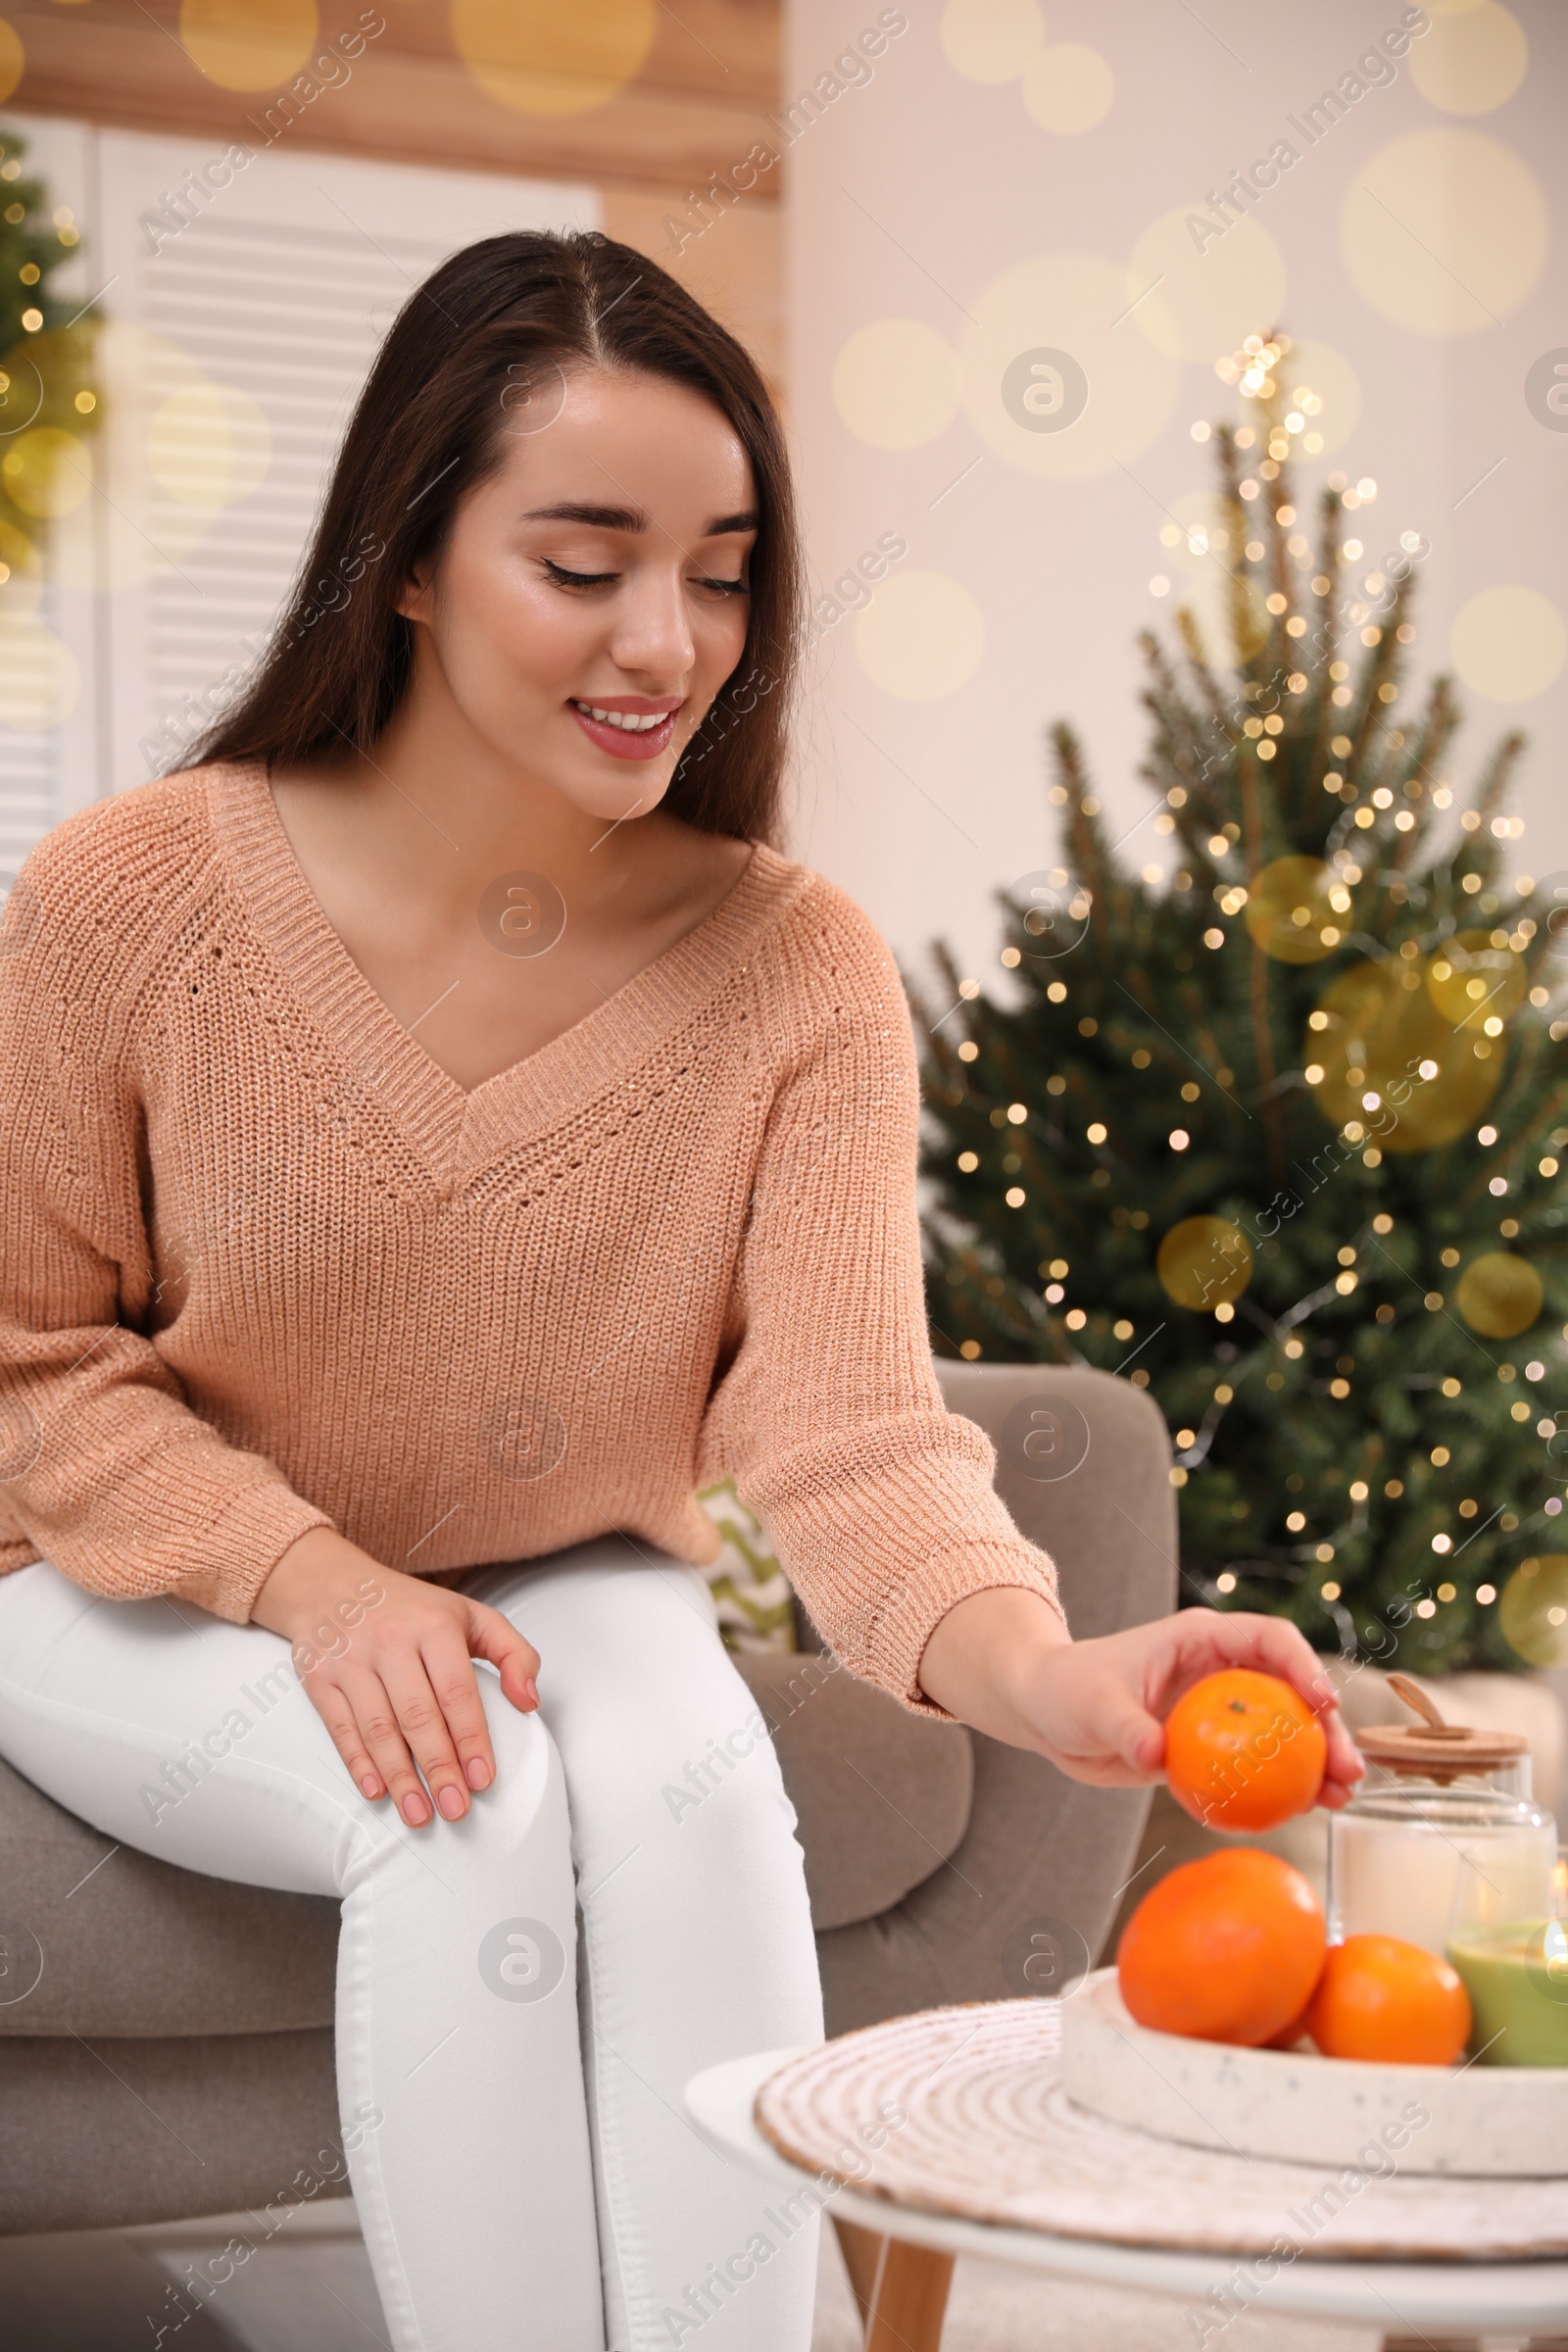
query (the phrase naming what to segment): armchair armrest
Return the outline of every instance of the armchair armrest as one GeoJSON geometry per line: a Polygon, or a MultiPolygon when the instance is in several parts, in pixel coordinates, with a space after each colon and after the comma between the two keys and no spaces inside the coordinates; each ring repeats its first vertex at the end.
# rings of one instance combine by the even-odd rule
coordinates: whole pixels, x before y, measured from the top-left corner
{"type": "MultiPolygon", "coordinates": [[[[910,1894],[875,1919],[825,1932],[818,1938],[830,2034],[929,2005],[1050,1992],[1097,1961],[1138,1850],[1152,1791],[1094,1789],[1067,1779],[1045,1760],[971,1732],[974,1777],[968,1830],[956,1847],[910,1894]]],[[[1128,1382],[1089,1369],[938,1361],[938,1375],[948,1406],[987,1430],[998,1449],[997,1487],[1022,1532],[1055,1559],[1069,1626],[1080,1640],[1150,1620],[1176,1605],[1177,1527],[1168,1433],[1156,1405],[1128,1382]]]]}

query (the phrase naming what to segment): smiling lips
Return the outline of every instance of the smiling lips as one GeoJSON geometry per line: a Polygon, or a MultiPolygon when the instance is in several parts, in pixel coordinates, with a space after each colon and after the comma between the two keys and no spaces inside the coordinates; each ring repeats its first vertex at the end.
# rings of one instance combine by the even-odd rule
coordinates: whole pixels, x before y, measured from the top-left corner
{"type": "Polygon", "coordinates": [[[598,747],[616,759],[642,760],[655,759],[668,748],[674,729],[674,720],[684,698],[656,700],[633,697],[614,697],[602,704],[572,698],[569,706],[581,729],[598,747]]]}

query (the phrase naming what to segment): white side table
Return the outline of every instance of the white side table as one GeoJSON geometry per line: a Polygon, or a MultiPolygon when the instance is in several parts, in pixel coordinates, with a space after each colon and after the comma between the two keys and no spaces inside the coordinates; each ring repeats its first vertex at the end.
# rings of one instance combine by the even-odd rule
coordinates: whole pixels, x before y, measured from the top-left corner
{"type": "MultiPolygon", "coordinates": [[[[765,2080],[803,2050],[784,2048],[734,2060],[694,2077],[685,2088],[687,2109],[701,2132],[721,2155],[739,2162],[788,2195],[813,2183],[837,2230],[865,2328],[866,2352],[938,2352],[955,2257],[960,2253],[1046,2275],[1144,2289],[1204,2308],[1229,2276],[1225,2257],[1064,2236],[977,2222],[866,2195],[848,2185],[830,2185],[781,2156],[752,2120],[756,2094],[765,2080]]],[[[1292,2264],[1246,2297],[1248,2308],[1380,2326],[1390,2347],[1408,2342],[1439,2351],[1486,2332],[1535,2346],[1537,2352],[1568,2345],[1568,2261],[1447,2263],[1303,2260],[1292,2264]]]]}

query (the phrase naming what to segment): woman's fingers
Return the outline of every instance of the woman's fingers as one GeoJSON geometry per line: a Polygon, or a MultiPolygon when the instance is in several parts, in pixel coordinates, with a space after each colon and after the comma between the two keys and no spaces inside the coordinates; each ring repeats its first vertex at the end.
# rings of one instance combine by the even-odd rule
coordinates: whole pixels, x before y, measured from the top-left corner
{"type": "Polygon", "coordinates": [[[307,1677],[307,1690],[357,1788],[370,1801],[390,1792],[405,1822],[419,1828],[432,1818],[432,1804],[448,1822],[462,1819],[469,1808],[469,1792],[489,1788],[496,1777],[495,1756],[472,1658],[481,1656],[497,1667],[506,1696],[520,1712],[537,1709],[538,1654],[502,1613],[453,1594],[429,1592],[410,1580],[396,1578],[401,1608],[391,1611],[341,1656],[321,1660],[307,1677]]]}
{"type": "Polygon", "coordinates": [[[1124,1637],[1107,1637],[1059,1646],[1039,1662],[1034,1679],[1034,1719],[1052,1760],[1075,1777],[1099,1786],[1140,1785],[1158,1776],[1163,1748],[1163,1728],[1149,1707],[1136,1653],[1129,1650],[1124,1637]]]}
{"type": "Polygon", "coordinates": [[[1364,1776],[1365,1764],[1344,1722],[1337,1690],[1324,1670],[1322,1661],[1297,1628],[1279,1619],[1257,1617],[1250,1620],[1256,1631],[1255,1654],[1260,1665],[1287,1680],[1313,1708],[1325,1732],[1327,1747],[1323,1800],[1332,1809],[1345,1802],[1351,1788],[1364,1776]]]}
{"type": "MultiPolygon", "coordinates": [[[[440,1813],[449,1821],[461,1819],[468,1808],[468,1789],[441,1703],[419,1651],[405,1651],[381,1661],[381,1678],[396,1711],[397,1723],[440,1813]]],[[[406,1819],[413,1819],[406,1804],[402,1807],[406,1819]]]]}
{"type": "Polygon", "coordinates": [[[1328,1741],[1324,1791],[1320,1801],[1335,1808],[1347,1801],[1356,1783],[1364,1777],[1366,1766],[1360,1751],[1351,1737],[1337,1706],[1321,1716],[1328,1741]]]}
{"type": "MultiPolygon", "coordinates": [[[[444,1623],[424,1639],[421,1654],[430,1686],[439,1704],[466,1787],[476,1791],[489,1788],[497,1774],[485,1712],[462,1628],[455,1621],[444,1623]]],[[[442,1811],[448,1819],[462,1818],[460,1813],[443,1803],[442,1811]]]]}
{"type": "Polygon", "coordinates": [[[368,1750],[354,1711],[341,1688],[335,1684],[317,1684],[307,1680],[307,1691],[321,1718],[352,1780],[368,1801],[386,1794],[386,1784],[368,1750]]]}
{"type": "Polygon", "coordinates": [[[1112,1773],[1122,1769],[1141,1782],[1158,1774],[1163,1752],[1163,1728],[1142,1705],[1129,1684],[1108,1677],[1099,1696],[1095,1726],[1102,1746],[1101,1765],[1112,1773]]]}
{"type": "Polygon", "coordinates": [[[400,1710],[396,1700],[378,1672],[364,1670],[345,1675],[341,1687],[354,1715],[374,1768],[392,1796],[402,1817],[412,1826],[420,1828],[431,1816],[431,1809],[400,1724],[400,1710]]]}
{"type": "Polygon", "coordinates": [[[1289,1681],[1315,1709],[1336,1704],[1336,1694],[1318,1657],[1297,1628],[1284,1621],[1250,1612],[1221,1612],[1198,1607],[1181,1610],[1172,1617],[1133,1631],[1152,1642],[1153,1653],[1165,1679],[1159,1701],[1166,1707],[1205,1675],[1228,1666],[1244,1666],[1274,1673],[1289,1681]]]}
{"type": "Polygon", "coordinates": [[[1315,1711],[1327,1740],[1324,1780],[1319,1801],[1336,1810],[1364,1774],[1364,1763],[1345,1725],[1336,1689],[1300,1630],[1280,1619],[1248,1612],[1217,1612],[1195,1609],[1181,1611],[1172,1623],[1178,1635],[1160,1703],[1164,1712],[1183,1691],[1206,1674],[1228,1665],[1243,1665],[1277,1675],[1291,1685],[1315,1711]]]}
{"type": "Polygon", "coordinates": [[[1279,1618],[1252,1616],[1249,1621],[1255,1644],[1254,1655],[1264,1670],[1274,1672],[1286,1680],[1319,1712],[1336,1710],[1339,1696],[1318,1656],[1298,1628],[1279,1618]]]}
{"type": "Polygon", "coordinates": [[[498,1669],[504,1693],[520,1711],[531,1711],[538,1706],[536,1680],[540,1663],[539,1654],[502,1613],[482,1603],[468,1602],[467,1648],[472,1655],[482,1657],[498,1669]]]}

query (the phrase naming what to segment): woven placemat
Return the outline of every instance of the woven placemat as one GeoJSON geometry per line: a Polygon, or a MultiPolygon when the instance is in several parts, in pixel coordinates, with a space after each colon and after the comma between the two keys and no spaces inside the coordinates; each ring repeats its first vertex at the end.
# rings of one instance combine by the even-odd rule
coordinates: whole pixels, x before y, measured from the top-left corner
{"type": "Polygon", "coordinates": [[[1568,2253],[1568,2201],[1562,2181],[1399,2176],[1394,2153],[1367,2154],[1366,2171],[1334,2171],[1199,2149],[1102,2120],[1069,2102],[1058,2083],[1059,2003],[1028,1998],[928,2011],[845,2034],[789,2063],[762,2085],[754,2108],[759,2129],[793,2163],[898,2205],[1057,2234],[1183,2250],[1266,2253],[1284,2244],[1302,2258],[1438,2260],[1541,2258],[1568,2253]]]}

